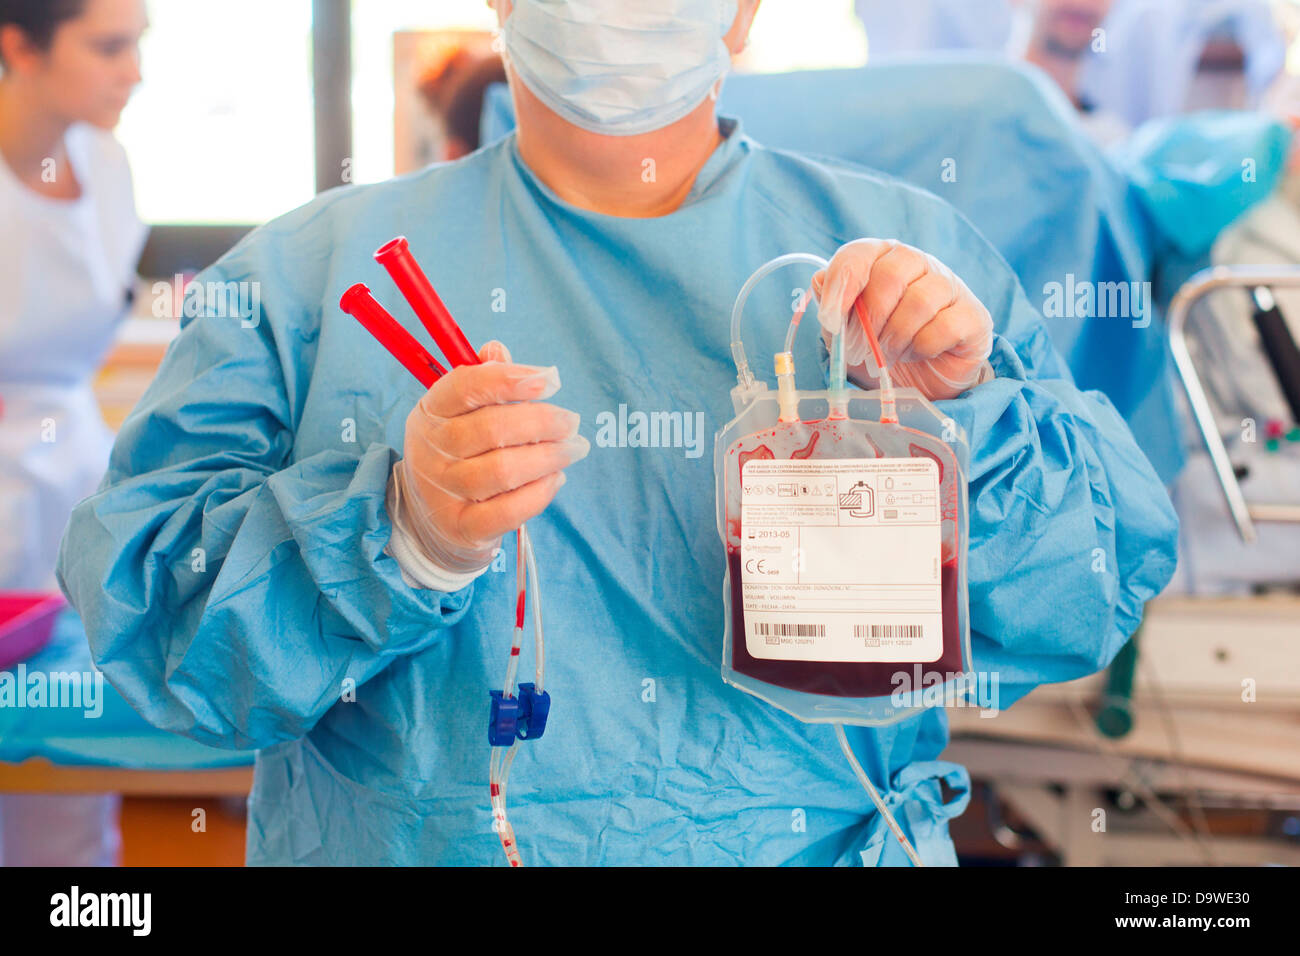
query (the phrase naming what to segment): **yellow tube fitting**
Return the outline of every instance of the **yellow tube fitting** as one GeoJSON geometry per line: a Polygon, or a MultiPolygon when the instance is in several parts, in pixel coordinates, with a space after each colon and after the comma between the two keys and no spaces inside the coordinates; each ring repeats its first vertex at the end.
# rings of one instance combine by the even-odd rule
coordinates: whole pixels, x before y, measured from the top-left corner
{"type": "Polygon", "coordinates": [[[789,351],[775,354],[775,371],[778,383],[778,398],[781,422],[799,422],[797,389],[795,383],[795,369],[792,355],[789,351]]]}

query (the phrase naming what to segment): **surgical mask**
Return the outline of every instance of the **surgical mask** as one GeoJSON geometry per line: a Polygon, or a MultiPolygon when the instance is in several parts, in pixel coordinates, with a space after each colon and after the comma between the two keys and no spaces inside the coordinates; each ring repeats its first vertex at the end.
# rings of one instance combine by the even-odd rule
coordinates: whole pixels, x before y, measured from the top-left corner
{"type": "Polygon", "coordinates": [[[723,39],[738,13],[736,0],[516,0],[502,28],[503,46],[514,70],[532,92],[562,118],[583,129],[604,135],[627,136],[658,130],[688,115],[710,95],[730,67],[730,53],[723,39]]]}

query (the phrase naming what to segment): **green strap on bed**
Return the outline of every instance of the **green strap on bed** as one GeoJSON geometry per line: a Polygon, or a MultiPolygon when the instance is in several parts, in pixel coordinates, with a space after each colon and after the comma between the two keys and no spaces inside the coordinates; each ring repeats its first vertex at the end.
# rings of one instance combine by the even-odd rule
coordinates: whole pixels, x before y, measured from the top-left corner
{"type": "Polygon", "coordinates": [[[1107,671],[1106,685],[1095,720],[1098,730],[1105,736],[1115,739],[1124,737],[1131,731],[1134,719],[1133,694],[1136,667],[1139,653],[1138,643],[1141,631],[1141,627],[1118,653],[1107,671]]]}

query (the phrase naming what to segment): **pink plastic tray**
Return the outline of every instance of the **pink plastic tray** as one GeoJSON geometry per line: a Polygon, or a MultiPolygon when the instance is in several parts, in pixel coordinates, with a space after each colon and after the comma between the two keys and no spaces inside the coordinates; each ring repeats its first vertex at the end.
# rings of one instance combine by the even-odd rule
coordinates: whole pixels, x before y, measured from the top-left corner
{"type": "Polygon", "coordinates": [[[61,593],[0,592],[0,670],[32,656],[49,642],[57,616],[67,604],[61,593]]]}

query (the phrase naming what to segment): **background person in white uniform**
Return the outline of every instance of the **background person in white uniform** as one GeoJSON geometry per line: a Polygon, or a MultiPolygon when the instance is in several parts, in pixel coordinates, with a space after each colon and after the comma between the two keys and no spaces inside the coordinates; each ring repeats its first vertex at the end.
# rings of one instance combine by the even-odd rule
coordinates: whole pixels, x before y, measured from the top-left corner
{"type": "MultiPolygon", "coordinates": [[[[113,436],[102,419],[90,384],[127,312],[146,231],[135,210],[130,173],[123,150],[111,133],[140,78],[138,43],[147,23],[143,0],[0,0],[0,305],[0,591],[57,591],[54,569],[61,535],[74,504],[94,492],[106,469],[113,436]]],[[[0,862],[5,865],[112,864],[118,855],[117,797],[0,796],[0,862]]]]}

